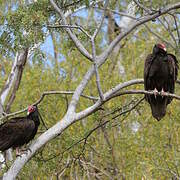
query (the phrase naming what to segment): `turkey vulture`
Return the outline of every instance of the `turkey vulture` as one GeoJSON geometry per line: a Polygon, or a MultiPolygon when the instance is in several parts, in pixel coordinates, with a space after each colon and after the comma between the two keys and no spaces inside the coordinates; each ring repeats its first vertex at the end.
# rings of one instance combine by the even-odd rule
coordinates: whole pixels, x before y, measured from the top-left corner
{"type": "Polygon", "coordinates": [[[39,116],[38,110],[36,106],[29,106],[28,109],[27,116],[23,117],[17,117],[13,118],[6,122],[0,125],[0,150],[3,151],[4,151],[12,147],[13,149],[16,148],[16,155],[20,155],[19,148],[21,146],[28,143],[29,141],[33,139],[37,132],[38,128],[38,127],[40,124],[39,116]]]}
{"type": "Polygon", "coordinates": [[[154,91],[154,95],[147,95],[146,93],[145,97],[146,101],[150,104],[153,117],[157,119],[158,121],[165,116],[166,112],[167,105],[171,103],[172,99],[171,97],[161,96],[156,96],[157,92],[161,92],[162,96],[164,92],[174,93],[175,85],[175,81],[177,80],[178,70],[178,62],[176,58],[173,54],[167,53],[166,48],[164,44],[160,43],[161,44],[156,44],[153,48],[153,52],[146,57],[144,68],[144,86],[145,90],[152,90],[154,91]]]}

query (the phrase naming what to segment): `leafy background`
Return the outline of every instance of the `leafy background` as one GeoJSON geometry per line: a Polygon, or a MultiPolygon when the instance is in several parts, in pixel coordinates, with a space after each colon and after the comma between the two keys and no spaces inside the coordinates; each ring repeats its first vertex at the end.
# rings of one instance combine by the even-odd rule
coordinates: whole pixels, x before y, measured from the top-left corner
{"type": "MultiPolygon", "coordinates": [[[[74,124],[64,131],[62,135],[56,138],[43,147],[28,163],[23,169],[19,175],[19,179],[55,179],[59,177],[66,179],[108,179],[112,178],[121,179],[170,179],[180,175],[180,124],[179,122],[180,112],[179,108],[180,102],[175,99],[168,107],[166,116],[159,122],[152,118],[151,111],[149,105],[144,101],[131,112],[113,118],[121,112],[126,110],[133,106],[143,95],[127,95],[118,97],[103,105],[101,110],[96,112],[87,118],[74,124]],[[86,144],[83,141],[74,145],[74,144],[87,135],[93,128],[106,121],[110,121],[92,133],[87,139],[86,144]],[[111,114],[115,109],[120,109],[115,113],[111,114]]],[[[91,64],[84,58],[76,48],[63,29],[49,29],[47,25],[55,22],[59,18],[54,12],[47,0],[41,0],[31,4],[27,1],[1,0],[0,15],[0,70],[1,74],[0,79],[0,87],[2,88],[8,76],[14,59],[15,52],[19,49],[25,46],[31,47],[36,43],[42,42],[40,48],[36,49],[26,64],[21,83],[14,102],[11,108],[11,113],[26,107],[36,101],[44,91],[57,90],[74,90],[91,64]]],[[[151,52],[153,45],[160,40],[143,26],[138,31],[136,30],[121,42],[123,46],[116,57],[110,56],[107,62],[100,69],[100,75],[103,92],[105,92],[119,83],[134,79],[143,77],[144,58],[151,52]],[[124,67],[124,73],[120,72],[120,67],[124,67]]],[[[39,106],[40,112],[47,126],[51,127],[61,119],[66,112],[71,96],[53,95],[46,97],[39,106]]],[[[91,8],[87,8],[87,10],[72,17],[70,21],[79,23],[92,34],[99,14],[91,8]]],[[[108,46],[107,29],[108,20],[106,18],[105,22],[96,42],[97,53],[101,52],[108,46]]],[[[147,25],[160,34],[168,41],[172,41],[167,31],[157,22],[149,22],[147,25]]],[[[83,94],[98,96],[95,79],[93,76],[83,94]]],[[[71,8],[76,8],[84,4],[88,7],[89,0],[78,3],[74,1],[58,1],[60,6],[64,8],[65,12],[68,8],[68,4],[74,3],[71,8]]],[[[116,1],[111,1],[110,8],[124,11],[130,1],[121,1],[117,6],[116,1]]],[[[94,103],[90,100],[81,98],[78,107],[77,111],[83,110],[94,103]]],[[[153,8],[159,8],[178,1],[161,1],[153,0],[152,3],[153,8]]],[[[81,32],[74,30],[87,49],[90,49],[90,45],[87,41],[86,37],[81,32]]],[[[132,89],[143,89],[143,85],[135,85],[132,89]]],[[[41,125],[37,137],[46,129],[41,125]]],[[[177,54],[176,50],[168,46],[168,51],[177,54]]],[[[179,85],[176,85],[176,94],[179,94],[179,85]]],[[[144,13],[137,8],[137,15],[144,13]]],[[[145,1],[144,3],[148,8],[151,4],[145,1]]],[[[121,18],[117,17],[115,21],[119,22],[121,18]]],[[[5,167],[1,172],[7,171],[5,167]]]]}

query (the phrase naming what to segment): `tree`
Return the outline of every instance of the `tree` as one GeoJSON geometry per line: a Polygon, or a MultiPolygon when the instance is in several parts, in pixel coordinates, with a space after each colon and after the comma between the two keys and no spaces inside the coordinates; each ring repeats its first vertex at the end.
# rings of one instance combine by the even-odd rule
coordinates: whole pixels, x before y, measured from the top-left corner
{"type": "MultiPolygon", "coordinates": [[[[143,117],[148,127],[147,119],[137,107],[144,99],[133,99],[138,96],[131,96],[125,99],[122,95],[129,94],[136,94],[153,93],[141,90],[121,90],[135,84],[136,89],[143,83],[143,79],[134,79],[142,73],[142,68],[136,69],[135,63],[144,64],[137,61],[145,47],[150,51],[151,45],[155,42],[154,36],[162,40],[178,54],[179,44],[178,18],[176,18],[176,10],[180,8],[180,2],[171,4],[152,2],[153,6],[136,1],[130,2],[137,7],[125,12],[111,10],[117,5],[116,2],[102,1],[93,2],[73,1],[59,3],[52,0],[50,2],[46,1],[30,3],[19,5],[18,9],[9,13],[6,18],[7,24],[7,28],[6,33],[14,36],[2,39],[3,44],[8,41],[13,42],[9,47],[9,52],[13,51],[12,46],[18,53],[20,43],[25,49],[37,46],[41,43],[50,29],[52,37],[60,34],[64,43],[59,44],[58,39],[54,39],[54,49],[61,48],[61,52],[69,62],[64,62],[63,72],[57,61],[58,54],[55,55],[56,63],[52,62],[52,67],[46,68],[43,62],[42,52],[36,51],[37,55],[32,58],[33,65],[25,65],[33,77],[29,79],[28,72],[24,73],[24,79],[21,80],[20,91],[22,95],[25,88],[27,91],[26,96],[16,98],[14,104],[18,102],[20,107],[26,99],[29,102],[37,104],[47,102],[48,109],[61,105],[64,113],[60,119],[56,110],[51,110],[51,114],[55,114],[52,119],[58,121],[55,125],[49,120],[48,124],[51,128],[39,136],[30,146],[31,151],[21,157],[17,158],[6,173],[4,173],[3,179],[14,179],[27,162],[44,146],[50,142],[53,147],[53,139],[67,135],[62,133],[77,124],[83,129],[91,127],[80,140],[76,142],[70,142],[71,146],[58,154],[58,149],[57,147],[54,158],[62,155],[67,151],[79,143],[83,142],[82,149],[78,146],[80,150],[73,150],[74,158],[70,158],[60,172],[56,172],[57,176],[62,175],[71,162],[78,167],[76,163],[77,159],[86,172],[86,176],[90,178],[90,174],[93,172],[95,177],[102,176],[108,177],[117,176],[120,178],[132,177],[132,173],[136,177],[153,177],[157,178],[163,175],[157,173],[156,168],[169,172],[163,177],[178,177],[178,162],[175,161],[175,156],[172,157],[173,166],[168,163],[167,168],[163,168],[165,163],[153,158],[160,156],[159,159],[165,156],[163,153],[159,154],[162,145],[170,148],[171,144],[172,133],[170,133],[169,144],[164,144],[162,142],[158,144],[152,140],[145,148],[146,139],[150,134],[147,129],[143,130],[144,134],[139,129],[137,134],[133,135],[141,124],[133,118],[143,117]],[[101,129],[102,134],[97,132],[98,137],[103,135],[106,146],[104,152],[110,159],[109,166],[103,161],[98,167],[92,163],[93,159],[89,157],[91,154],[83,155],[87,145],[87,140],[95,131],[101,129]],[[109,45],[103,44],[103,48],[100,46],[103,39],[103,31],[106,27],[105,23],[106,9],[107,11],[133,19],[133,21],[125,21],[120,32],[109,45]],[[78,19],[85,27],[72,23],[77,22],[75,18],[71,17],[72,13],[86,7],[90,11],[93,7],[92,15],[96,9],[100,9],[101,21],[91,18],[86,25],[82,18],[78,19]],[[121,48],[122,53],[115,55],[119,57],[113,62],[114,68],[109,69],[110,59],[107,58],[120,43],[124,44],[121,48]],[[122,57],[125,58],[127,62],[123,64],[126,70],[126,79],[119,76],[117,59],[122,57]],[[129,123],[123,124],[121,128],[118,122],[110,120],[106,117],[112,117],[112,119],[117,119],[135,109],[128,117],[129,123]],[[138,142],[142,142],[142,153],[140,147],[136,153],[137,156],[133,158],[129,166],[124,161],[130,162],[132,157],[131,151],[127,151],[124,149],[134,149],[134,152],[138,146],[138,142]],[[55,95],[60,94],[63,98],[59,105],[57,99],[45,99],[45,97],[53,94],[55,95]],[[79,121],[86,119],[86,123],[89,123],[86,118],[92,118],[93,115],[96,121],[87,126],[86,124],[81,126],[79,121]],[[115,140],[119,133],[121,137],[123,129],[128,129],[122,136],[126,137],[127,143],[123,143],[119,140],[115,140]],[[146,161],[146,155],[153,153],[151,164],[146,161]],[[107,125],[117,128],[115,134],[112,129],[109,133],[107,130],[107,125]],[[168,38],[163,38],[153,30],[159,30],[160,27],[161,33],[168,38]],[[44,92],[40,98],[36,103],[33,99],[38,98],[40,92],[44,92]],[[151,147],[151,142],[157,145],[156,151],[151,150],[156,146],[151,147]],[[30,87],[25,83],[27,79],[32,81],[30,87]],[[40,90],[32,88],[40,85],[43,81],[43,85],[39,87],[40,90]],[[136,162],[146,163],[143,167],[136,162]],[[121,162],[119,166],[116,158],[120,159],[121,162]],[[150,22],[156,20],[162,24],[150,22]],[[67,41],[67,37],[66,32],[71,40],[67,41]],[[173,20],[173,26],[168,24],[173,20]],[[142,44],[148,40],[148,45],[142,44]],[[169,34],[173,41],[169,41],[169,34]],[[136,50],[130,53],[131,48],[136,50]],[[51,90],[45,93],[44,89],[51,90]],[[28,91],[33,93],[27,96],[28,91]],[[133,167],[133,172],[128,170],[133,167]],[[68,105],[64,105],[64,99],[68,105]],[[121,148],[120,152],[115,148],[121,148]],[[66,97],[71,94],[72,98],[66,97]],[[31,101],[28,100],[32,94],[31,101]],[[171,31],[174,25],[174,32],[171,31]],[[121,83],[117,84],[120,78],[121,83]],[[154,29],[148,27],[152,25],[154,29]],[[52,91],[52,86],[56,91],[52,91]],[[97,126],[92,127],[97,122],[97,126]],[[132,58],[137,60],[133,62],[132,58]],[[170,18],[170,22],[166,17],[170,18]],[[44,25],[47,29],[43,29],[44,25]],[[89,161],[85,160],[88,157],[89,161]]],[[[90,142],[90,148],[93,155],[97,150],[93,150],[93,142],[90,142]]],[[[81,132],[76,128],[72,129],[72,133],[81,132]]],[[[59,147],[65,147],[64,143],[58,142],[59,147]]],[[[48,118],[51,118],[50,113],[44,110],[48,118]]],[[[167,95],[179,99],[178,95],[167,95]]],[[[7,114],[6,117],[20,113],[7,114]]],[[[100,143],[103,138],[94,141],[100,143]]],[[[6,105],[14,103],[9,100],[6,105]]],[[[162,137],[162,141],[165,134],[159,133],[162,137]]],[[[175,133],[176,139],[178,140],[179,135],[175,133]]],[[[101,149],[102,145],[95,147],[101,149]]],[[[156,131],[161,132],[158,127],[156,131]]],[[[125,5],[127,8],[127,3],[125,0],[125,5]]],[[[164,128],[168,128],[167,123],[164,128]]],[[[66,134],[71,135],[71,131],[66,134]]],[[[76,169],[76,173],[81,170],[76,169]]]]}

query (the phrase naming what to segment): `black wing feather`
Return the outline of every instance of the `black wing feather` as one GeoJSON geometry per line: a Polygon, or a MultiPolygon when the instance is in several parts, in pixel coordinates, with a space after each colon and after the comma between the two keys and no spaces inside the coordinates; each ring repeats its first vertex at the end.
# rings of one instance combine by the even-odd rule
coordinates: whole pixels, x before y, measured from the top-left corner
{"type": "Polygon", "coordinates": [[[35,125],[33,121],[32,120],[28,120],[25,118],[22,119],[16,118],[11,119],[11,120],[4,123],[0,125],[0,150],[3,151],[8,149],[11,147],[17,147],[22,145],[28,141],[30,136],[31,136],[35,127],[35,125]]]}

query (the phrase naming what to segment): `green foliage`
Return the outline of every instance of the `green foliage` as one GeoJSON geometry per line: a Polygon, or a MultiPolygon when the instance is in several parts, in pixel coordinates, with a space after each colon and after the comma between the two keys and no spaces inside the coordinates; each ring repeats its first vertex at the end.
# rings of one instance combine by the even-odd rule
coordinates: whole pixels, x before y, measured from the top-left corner
{"type": "MultiPolygon", "coordinates": [[[[180,122],[179,124],[180,113],[179,108],[180,102],[175,100],[168,106],[166,117],[159,122],[152,118],[151,111],[149,105],[144,101],[132,111],[122,115],[118,115],[133,106],[143,95],[125,95],[114,99],[104,104],[101,109],[90,116],[72,125],[61,134],[43,147],[39,151],[28,163],[23,169],[19,175],[19,179],[56,179],[60,174],[62,179],[89,179],[98,179],[108,179],[112,178],[119,179],[173,179],[173,173],[177,174],[180,169],[180,122]],[[106,121],[110,121],[103,126],[92,132],[91,130],[106,121]],[[86,143],[83,139],[88,136],[86,143]],[[94,177],[96,173],[99,177],[94,177]]],[[[25,67],[21,83],[14,102],[10,111],[14,112],[26,107],[38,100],[44,91],[57,90],[75,90],[84,75],[92,64],[85,59],[75,47],[64,32],[57,30],[51,30],[56,33],[54,46],[57,50],[57,55],[63,55],[66,61],[60,61],[46,54],[39,50],[36,50],[32,58],[25,67]],[[60,70],[65,71],[64,76],[60,70]]],[[[54,17],[54,13],[46,0],[41,0],[31,5],[25,6],[19,6],[16,10],[8,12],[3,18],[1,23],[5,29],[0,38],[0,47],[3,54],[15,51],[21,46],[29,46],[43,40],[45,34],[43,27],[54,17]],[[22,35],[24,31],[28,32],[26,36],[22,35]]],[[[110,55],[108,61],[99,69],[102,89],[104,93],[118,84],[133,79],[143,77],[144,58],[150,53],[155,42],[160,41],[143,27],[136,34],[136,37],[133,33],[121,42],[123,45],[116,57],[110,55]],[[120,65],[124,65],[125,73],[120,73],[120,65]]],[[[40,112],[47,126],[51,127],[62,119],[67,110],[67,106],[71,100],[71,96],[59,95],[51,95],[45,97],[39,106],[40,112]]],[[[2,87],[11,69],[12,59],[2,57],[1,66],[5,68],[5,75],[0,77],[0,87],[2,87]]],[[[94,76],[83,93],[92,96],[98,96],[95,76],[94,76]]],[[[103,30],[96,40],[97,53],[102,53],[108,44],[101,45],[107,34],[103,30]]],[[[170,40],[169,34],[160,24],[151,22],[147,24],[161,34],[165,39],[170,40]]],[[[94,104],[93,101],[81,97],[78,106],[77,113],[94,104]]],[[[90,21],[80,18],[78,19],[92,34],[95,24],[93,17],[90,21]]],[[[75,30],[79,38],[83,43],[87,49],[91,52],[91,47],[85,36],[77,30],[75,30]]],[[[60,7],[66,7],[76,1],[59,1],[60,7]]],[[[164,1],[153,1],[153,7],[163,6],[164,1]]],[[[136,85],[128,89],[143,89],[143,85],[136,85]]],[[[81,1],[77,6],[84,4],[88,6],[90,1],[81,1]]],[[[36,138],[46,129],[41,125],[39,132],[36,138]]],[[[170,46],[167,51],[174,53],[170,46]]],[[[177,84],[176,93],[180,93],[177,84]]],[[[112,2],[111,7],[115,6],[114,0],[112,2]]],[[[123,3],[120,8],[124,7],[123,3]]]]}

